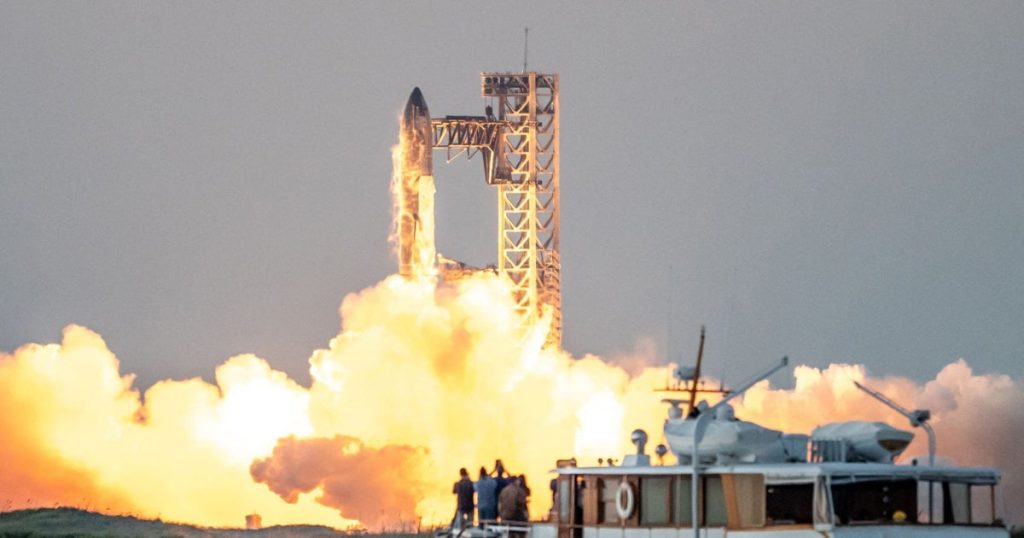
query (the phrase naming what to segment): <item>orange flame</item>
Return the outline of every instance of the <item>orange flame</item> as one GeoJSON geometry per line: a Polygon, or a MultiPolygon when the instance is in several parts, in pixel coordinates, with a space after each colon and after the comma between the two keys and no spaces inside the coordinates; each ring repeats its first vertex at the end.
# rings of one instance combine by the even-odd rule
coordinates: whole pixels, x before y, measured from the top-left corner
{"type": "Polygon", "coordinates": [[[434,202],[435,184],[432,176],[419,174],[415,165],[406,132],[401,130],[399,143],[391,148],[393,169],[391,182],[392,208],[392,230],[389,238],[400,264],[400,269],[403,276],[422,279],[437,276],[434,217],[434,202]]]}

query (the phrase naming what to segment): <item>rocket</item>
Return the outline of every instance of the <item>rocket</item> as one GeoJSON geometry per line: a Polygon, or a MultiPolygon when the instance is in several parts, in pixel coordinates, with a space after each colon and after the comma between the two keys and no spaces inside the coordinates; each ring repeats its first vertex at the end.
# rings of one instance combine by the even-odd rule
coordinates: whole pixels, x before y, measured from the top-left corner
{"type": "Polygon", "coordinates": [[[433,131],[429,111],[421,90],[415,86],[406,104],[401,123],[402,134],[409,142],[406,148],[407,163],[412,166],[405,171],[414,171],[423,176],[432,176],[432,159],[433,131]]]}
{"type": "Polygon", "coordinates": [[[423,276],[432,273],[435,263],[433,197],[435,192],[432,169],[433,129],[428,108],[420,89],[415,87],[406,104],[400,125],[402,150],[401,177],[397,191],[398,203],[398,232],[399,272],[403,277],[423,276]]]}

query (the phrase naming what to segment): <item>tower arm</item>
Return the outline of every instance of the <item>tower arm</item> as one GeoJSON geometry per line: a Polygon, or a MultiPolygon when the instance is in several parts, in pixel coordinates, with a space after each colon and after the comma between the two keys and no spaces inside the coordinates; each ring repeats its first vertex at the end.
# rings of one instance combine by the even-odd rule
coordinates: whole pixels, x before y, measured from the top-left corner
{"type": "Polygon", "coordinates": [[[444,118],[435,118],[431,120],[433,131],[433,148],[438,149],[446,149],[448,153],[447,159],[449,162],[464,152],[468,159],[480,151],[484,162],[485,180],[490,186],[509,180],[507,173],[501,173],[501,166],[496,166],[497,162],[496,156],[499,149],[501,128],[508,126],[508,122],[473,116],[449,116],[444,118]]]}

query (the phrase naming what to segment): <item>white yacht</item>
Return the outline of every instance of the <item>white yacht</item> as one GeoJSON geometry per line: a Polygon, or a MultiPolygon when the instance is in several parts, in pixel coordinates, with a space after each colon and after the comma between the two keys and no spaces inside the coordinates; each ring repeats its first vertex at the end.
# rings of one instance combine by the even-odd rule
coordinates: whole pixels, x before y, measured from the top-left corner
{"type": "Polygon", "coordinates": [[[655,465],[645,451],[648,434],[638,429],[631,434],[637,453],[624,456],[621,463],[579,468],[574,460],[558,460],[553,490],[553,506],[545,521],[522,523],[497,523],[446,533],[461,538],[527,537],[532,538],[781,538],[1010,537],[1000,513],[999,471],[992,468],[935,465],[936,444],[928,410],[907,410],[883,395],[855,382],[857,387],[901,414],[928,434],[928,460],[895,463],[915,435],[880,422],[852,421],[820,425],[809,435],[784,433],[738,419],[728,402],[789,364],[786,358],[735,390],[708,387],[700,380],[705,333],[702,327],[695,367],[677,367],[674,371],[675,384],[664,389],[680,396],[662,400],[670,405],[662,432],[668,446],[657,445],[655,465]],[[716,393],[722,397],[714,406],[697,399],[701,393],[716,393]],[[670,452],[676,464],[662,463],[670,452]]]}
{"type": "MultiPolygon", "coordinates": [[[[637,451],[625,457],[619,466],[576,467],[573,461],[559,462],[553,508],[547,521],[531,523],[523,529],[533,538],[682,538],[692,536],[715,538],[792,537],[1006,537],[1010,535],[998,512],[998,469],[948,466],[925,462],[893,463],[909,444],[914,434],[882,423],[855,421],[820,426],[809,435],[789,435],[737,419],[727,401],[745,390],[733,391],[715,406],[693,405],[684,413],[679,404],[695,401],[698,379],[691,375],[690,400],[671,400],[663,434],[669,446],[659,445],[656,458],[661,461],[670,451],[677,464],[654,464],[645,451],[647,435],[640,430],[632,432],[637,451]]],[[[927,411],[907,412],[915,426],[927,419],[927,411]]],[[[750,384],[766,377],[787,363],[783,362],[750,384]]]]}
{"type": "MultiPolygon", "coordinates": [[[[641,453],[625,459],[623,465],[594,467],[559,467],[554,508],[548,521],[529,524],[531,538],[681,538],[690,536],[713,537],[926,537],[1008,537],[1008,531],[997,516],[997,485],[1001,474],[995,469],[920,465],[902,465],[865,458],[858,450],[846,450],[846,460],[830,459],[827,449],[815,454],[816,442],[810,441],[812,458],[787,457],[777,461],[744,461],[725,451],[724,458],[699,466],[698,482],[697,534],[694,530],[692,457],[685,465],[654,465],[641,453]],[[928,509],[929,486],[932,490],[932,510],[928,509]]],[[[721,427],[739,426],[732,430],[739,438],[750,423],[735,422],[721,427]]],[[[835,438],[824,442],[833,445],[843,442],[835,438]]],[[[679,452],[687,449],[685,445],[672,447],[679,452]]],[[[745,449],[739,443],[735,446],[741,454],[745,449]]]]}

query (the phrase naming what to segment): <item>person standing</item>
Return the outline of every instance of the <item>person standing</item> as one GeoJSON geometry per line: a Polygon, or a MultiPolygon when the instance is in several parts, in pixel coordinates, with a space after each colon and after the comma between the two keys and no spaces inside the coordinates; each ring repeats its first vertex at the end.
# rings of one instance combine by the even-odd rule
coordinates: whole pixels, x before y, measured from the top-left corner
{"type": "Polygon", "coordinates": [[[477,500],[477,515],[478,522],[481,526],[484,521],[494,521],[498,518],[497,496],[497,482],[494,478],[490,477],[485,468],[481,467],[479,471],[479,478],[475,485],[477,500]]]}
{"type": "Polygon", "coordinates": [[[453,527],[460,530],[473,524],[474,498],[474,484],[470,479],[467,471],[464,467],[459,470],[460,476],[460,480],[455,483],[453,487],[453,492],[456,496],[457,508],[455,517],[453,523],[453,527]]]}
{"type": "Polygon", "coordinates": [[[516,522],[526,522],[526,496],[524,491],[519,484],[518,478],[513,477],[509,481],[505,488],[503,488],[498,498],[498,509],[500,518],[503,523],[516,522]]]}
{"type": "Polygon", "coordinates": [[[549,487],[551,492],[552,498],[552,505],[551,512],[552,514],[557,513],[557,507],[558,481],[557,477],[550,480],[549,487]]]}
{"type": "Polygon", "coordinates": [[[497,485],[495,494],[497,499],[499,498],[502,490],[508,485],[510,478],[506,478],[506,472],[504,468],[503,463],[499,458],[495,462],[493,473],[497,485]]]}
{"type": "Polygon", "coordinates": [[[517,505],[519,520],[524,521],[529,521],[528,502],[531,492],[529,487],[528,487],[525,475],[522,474],[517,477],[517,484],[519,488],[517,505]]]}

